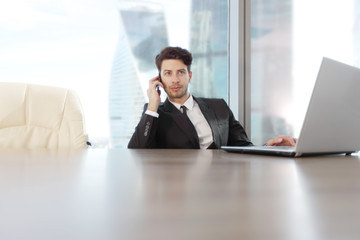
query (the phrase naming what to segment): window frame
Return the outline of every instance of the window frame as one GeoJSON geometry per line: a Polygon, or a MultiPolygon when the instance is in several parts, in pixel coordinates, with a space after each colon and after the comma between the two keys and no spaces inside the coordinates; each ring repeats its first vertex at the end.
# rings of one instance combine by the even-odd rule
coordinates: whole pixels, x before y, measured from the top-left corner
{"type": "Polygon", "coordinates": [[[251,42],[250,29],[251,25],[250,12],[251,0],[229,0],[229,70],[228,99],[229,105],[235,116],[242,125],[250,138],[251,138],[251,119],[250,115],[251,111],[251,81],[250,77],[251,69],[251,57],[250,59],[251,48],[250,44],[251,42]]]}

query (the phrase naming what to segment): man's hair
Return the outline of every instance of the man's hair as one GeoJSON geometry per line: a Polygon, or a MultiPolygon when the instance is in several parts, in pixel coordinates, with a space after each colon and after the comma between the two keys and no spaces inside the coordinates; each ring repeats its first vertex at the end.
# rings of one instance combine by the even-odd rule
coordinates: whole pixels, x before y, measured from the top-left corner
{"type": "Polygon", "coordinates": [[[188,50],[178,47],[166,47],[156,56],[155,61],[157,67],[159,72],[161,71],[161,65],[163,60],[170,59],[177,59],[182,60],[187,67],[188,71],[189,72],[190,72],[192,61],[192,55],[188,50]]]}

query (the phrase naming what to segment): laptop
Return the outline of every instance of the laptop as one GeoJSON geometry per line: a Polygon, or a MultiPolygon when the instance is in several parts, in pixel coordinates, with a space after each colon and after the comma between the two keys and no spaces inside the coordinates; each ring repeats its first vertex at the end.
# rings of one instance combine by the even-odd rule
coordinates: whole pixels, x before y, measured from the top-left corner
{"type": "Polygon", "coordinates": [[[292,157],[298,157],[312,155],[337,154],[350,154],[360,149],[360,69],[328,58],[324,57],[321,64],[320,68],[310,101],[299,137],[295,147],[269,146],[222,146],[221,149],[231,152],[272,155],[278,155],[292,157]]]}

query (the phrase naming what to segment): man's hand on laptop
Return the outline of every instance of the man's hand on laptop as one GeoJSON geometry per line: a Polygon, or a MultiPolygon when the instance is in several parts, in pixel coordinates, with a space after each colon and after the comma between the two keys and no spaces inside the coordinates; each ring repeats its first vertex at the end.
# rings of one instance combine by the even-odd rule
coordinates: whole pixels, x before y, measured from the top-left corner
{"type": "Polygon", "coordinates": [[[296,142],[297,139],[289,136],[288,136],[281,135],[267,141],[266,146],[295,146],[296,142]]]}

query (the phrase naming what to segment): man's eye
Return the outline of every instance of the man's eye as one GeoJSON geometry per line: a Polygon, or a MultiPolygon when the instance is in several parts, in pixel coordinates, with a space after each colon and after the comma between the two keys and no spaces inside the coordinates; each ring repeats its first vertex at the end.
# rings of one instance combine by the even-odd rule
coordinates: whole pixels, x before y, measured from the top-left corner
{"type": "Polygon", "coordinates": [[[170,75],[170,72],[165,72],[164,75],[170,75]]]}
{"type": "Polygon", "coordinates": [[[185,71],[180,71],[178,72],[182,75],[185,74],[185,71]]]}

